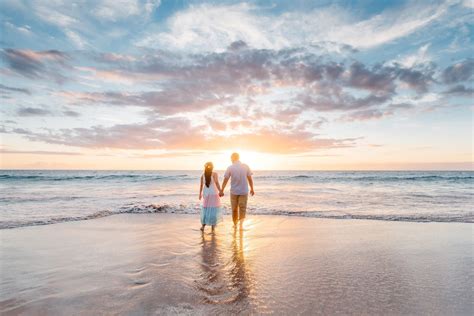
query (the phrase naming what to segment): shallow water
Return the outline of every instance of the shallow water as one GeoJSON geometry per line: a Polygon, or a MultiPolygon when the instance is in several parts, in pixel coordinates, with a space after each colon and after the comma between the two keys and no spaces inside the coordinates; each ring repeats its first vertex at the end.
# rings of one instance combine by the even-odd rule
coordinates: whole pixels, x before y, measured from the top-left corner
{"type": "Polygon", "coordinates": [[[166,214],[150,215],[125,214],[95,220],[1,231],[0,255],[0,311],[1,315],[34,314],[57,315],[138,315],[184,314],[189,315],[253,314],[304,315],[310,314],[401,315],[472,315],[472,224],[458,223],[422,223],[355,220],[349,221],[278,216],[253,216],[248,219],[243,230],[234,231],[229,220],[218,226],[215,234],[199,232],[199,216],[166,214]]]}
{"type": "MultiPolygon", "coordinates": [[[[330,218],[348,218],[405,221],[469,222],[474,222],[472,207],[474,199],[474,171],[376,171],[372,172],[324,171],[256,171],[254,175],[256,194],[249,202],[249,213],[330,218]]],[[[10,171],[2,170],[0,174],[0,229],[94,218],[123,213],[167,212],[172,213],[199,213],[198,191],[200,171],[10,171]]],[[[227,196],[223,200],[227,214],[230,202],[227,196]]]]}

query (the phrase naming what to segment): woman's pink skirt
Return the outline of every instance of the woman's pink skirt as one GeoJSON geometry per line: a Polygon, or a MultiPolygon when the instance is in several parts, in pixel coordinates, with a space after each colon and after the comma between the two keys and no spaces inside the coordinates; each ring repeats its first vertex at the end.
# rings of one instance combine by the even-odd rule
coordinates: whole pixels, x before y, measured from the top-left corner
{"type": "Polygon", "coordinates": [[[215,225],[222,220],[222,212],[221,208],[220,197],[216,194],[210,194],[203,197],[203,203],[201,211],[201,224],[210,225],[215,225]]]}

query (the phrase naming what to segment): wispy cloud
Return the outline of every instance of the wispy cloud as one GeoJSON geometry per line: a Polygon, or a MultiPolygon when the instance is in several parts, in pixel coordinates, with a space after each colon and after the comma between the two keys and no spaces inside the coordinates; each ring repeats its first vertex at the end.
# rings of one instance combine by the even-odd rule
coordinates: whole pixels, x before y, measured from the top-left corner
{"type": "MultiPolygon", "coordinates": [[[[64,129],[45,133],[21,130],[20,134],[31,140],[73,146],[98,148],[153,149],[180,150],[203,148],[207,150],[222,149],[221,145],[212,145],[220,137],[246,147],[274,152],[289,151],[309,151],[319,148],[336,148],[353,145],[358,136],[351,138],[325,138],[318,136],[318,131],[327,120],[314,118],[316,113],[343,113],[339,120],[347,122],[380,119],[392,116],[403,110],[412,110],[414,103],[400,97],[400,91],[411,91],[411,98],[421,105],[430,98],[431,87],[469,79],[472,74],[472,62],[469,58],[439,71],[434,63],[415,63],[410,67],[398,63],[366,64],[349,57],[335,62],[328,53],[318,54],[305,48],[273,50],[252,48],[242,40],[230,45],[226,51],[219,53],[174,54],[164,51],[150,51],[144,55],[89,55],[81,60],[81,66],[69,66],[96,76],[98,82],[107,78],[104,73],[120,73],[125,77],[149,85],[146,89],[85,91],[64,90],[53,93],[57,98],[72,106],[113,106],[118,108],[139,107],[147,111],[147,122],[138,124],[120,124],[110,127],[95,126],[91,128],[64,129]],[[194,121],[185,118],[186,113],[198,113],[194,121]],[[182,128],[182,133],[169,126],[182,128]],[[291,92],[282,95],[280,89],[291,92]]],[[[56,51],[46,52],[7,50],[11,70],[39,77],[45,60],[61,64],[74,59],[68,54],[56,51]]],[[[29,107],[18,110],[19,116],[52,115],[47,110],[29,107]]],[[[469,90],[459,88],[448,90],[445,94],[466,94],[469,90]]],[[[79,113],[66,110],[63,115],[77,117],[79,113]]]]}
{"type": "Polygon", "coordinates": [[[443,76],[444,82],[449,84],[456,83],[469,80],[473,77],[474,73],[474,58],[467,58],[448,67],[443,71],[443,76]]]}
{"type": "Polygon", "coordinates": [[[16,150],[0,149],[0,153],[3,154],[10,154],[39,155],[55,155],[76,156],[80,156],[84,154],[77,152],[70,152],[50,151],[39,151],[41,150],[35,151],[16,150]]]}
{"type": "Polygon", "coordinates": [[[471,87],[467,87],[461,84],[459,84],[450,88],[443,93],[450,95],[449,94],[455,95],[466,96],[468,96],[473,97],[474,93],[474,89],[471,87]]]}
{"type": "Polygon", "coordinates": [[[431,44],[427,43],[419,48],[418,49],[415,53],[403,56],[403,57],[395,59],[396,60],[390,60],[391,64],[397,63],[406,68],[410,68],[419,65],[427,64],[427,63],[431,62],[431,59],[429,55],[428,50],[431,44]]]}
{"type": "Polygon", "coordinates": [[[7,86],[2,84],[0,84],[0,90],[2,94],[17,93],[25,94],[27,95],[31,95],[31,91],[29,89],[16,87],[7,86]]]}
{"type": "Polygon", "coordinates": [[[214,5],[206,4],[190,6],[187,10],[179,12],[167,21],[167,31],[163,31],[158,27],[138,41],[138,45],[150,47],[164,47],[181,50],[208,51],[222,51],[231,43],[239,40],[243,40],[253,47],[261,48],[278,49],[286,47],[306,45],[323,41],[334,42],[360,48],[368,48],[388,43],[408,35],[428,25],[445,14],[449,7],[450,3],[434,4],[428,4],[411,1],[400,9],[389,9],[377,15],[364,19],[357,19],[344,7],[335,5],[327,7],[314,9],[308,12],[285,12],[276,16],[271,16],[262,15],[259,7],[247,3],[230,5],[214,5]]]}
{"type": "Polygon", "coordinates": [[[51,115],[52,113],[48,110],[41,108],[27,107],[23,107],[19,109],[18,108],[17,115],[20,116],[40,116],[51,115]]]}
{"type": "Polygon", "coordinates": [[[468,1],[423,1],[381,2],[376,6],[361,6],[359,2],[314,3],[302,2],[298,5],[279,3],[225,1],[221,2],[190,1],[172,3],[147,0],[53,1],[25,0],[0,3],[2,24],[8,32],[0,44],[0,74],[4,80],[0,86],[1,97],[5,104],[1,114],[14,117],[17,124],[4,120],[1,130],[8,142],[31,142],[47,148],[75,147],[85,151],[107,149],[145,156],[144,149],[164,158],[180,153],[214,152],[225,150],[230,145],[250,150],[311,156],[317,150],[328,149],[343,152],[353,147],[382,143],[373,127],[395,139],[392,143],[416,142],[402,133],[393,133],[394,122],[417,127],[416,133],[431,130],[434,110],[449,112],[452,121],[465,119],[467,109],[472,106],[474,62],[469,53],[473,14],[468,1]]]}
{"type": "Polygon", "coordinates": [[[347,138],[339,139],[319,137],[314,133],[304,130],[292,128],[282,130],[269,128],[256,131],[248,131],[243,134],[224,136],[206,133],[206,125],[194,125],[189,119],[177,118],[175,119],[157,120],[139,124],[121,124],[110,127],[97,126],[90,128],[84,128],[64,129],[37,133],[22,129],[13,129],[5,132],[11,132],[24,135],[29,140],[77,147],[94,148],[145,149],[180,150],[225,150],[230,142],[237,147],[274,153],[289,153],[306,152],[318,149],[349,147],[354,146],[359,138],[347,138]]]}
{"type": "MultiPolygon", "coordinates": [[[[9,2],[3,3],[3,6],[20,11],[32,21],[33,19],[46,24],[51,27],[55,27],[57,31],[63,34],[65,39],[75,47],[81,49],[93,47],[93,43],[99,35],[94,30],[99,26],[102,28],[107,25],[115,25],[116,28],[119,27],[118,23],[134,24],[141,24],[150,18],[153,13],[160,5],[160,0],[101,0],[99,1],[87,0],[77,2],[61,0],[50,1],[34,0],[25,0],[17,3],[9,2]]],[[[29,27],[23,26],[18,27],[11,23],[8,26],[15,27],[17,31],[31,35],[29,27]]],[[[101,35],[103,38],[107,34],[102,32],[101,35]]]]}
{"type": "Polygon", "coordinates": [[[57,50],[38,51],[21,49],[15,49],[7,48],[0,51],[0,55],[2,58],[8,65],[11,71],[17,74],[33,79],[47,78],[52,79],[58,83],[64,82],[67,78],[62,73],[61,68],[68,68],[68,62],[70,58],[68,54],[57,50]]]}
{"type": "Polygon", "coordinates": [[[4,22],[5,27],[9,29],[24,35],[30,36],[33,34],[30,26],[29,25],[25,25],[19,26],[7,21],[4,22]]]}
{"type": "Polygon", "coordinates": [[[156,87],[152,90],[127,92],[117,91],[86,92],[82,91],[63,91],[59,95],[72,104],[107,104],[119,106],[141,106],[162,114],[171,114],[201,111],[213,106],[233,104],[238,97],[245,96],[249,98],[270,96],[275,89],[290,88],[297,92],[292,102],[293,109],[299,108],[323,111],[345,111],[382,105],[392,99],[399,89],[410,89],[419,94],[427,92],[435,80],[436,65],[431,63],[404,67],[396,63],[391,65],[367,65],[352,58],[336,62],[331,60],[330,54],[316,54],[304,48],[273,50],[264,50],[251,48],[245,43],[240,41],[230,45],[228,51],[209,54],[205,53],[186,56],[177,55],[173,57],[161,51],[142,56],[121,58],[122,62],[112,64],[106,59],[104,66],[113,68],[80,68],[100,80],[116,81],[129,80],[144,83],[148,82],[156,87]]]}

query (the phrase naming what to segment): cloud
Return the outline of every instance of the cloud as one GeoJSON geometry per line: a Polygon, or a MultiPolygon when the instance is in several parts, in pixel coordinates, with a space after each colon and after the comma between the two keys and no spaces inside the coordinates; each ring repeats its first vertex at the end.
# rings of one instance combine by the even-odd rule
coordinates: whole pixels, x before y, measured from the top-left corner
{"type": "Polygon", "coordinates": [[[59,112],[53,112],[47,109],[35,107],[21,107],[17,110],[16,114],[21,117],[31,117],[52,116],[62,116],[71,117],[73,118],[81,116],[81,114],[75,111],[70,110],[66,110],[59,112]]]}
{"type": "Polygon", "coordinates": [[[79,19],[74,17],[74,7],[77,11],[76,12],[77,15],[79,9],[76,4],[72,4],[68,9],[69,12],[64,12],[67,6],[65,2],[59,1],[55,3],[49,3],[46,1],[33,1],[32,6],[36,15],[42,20],[53,25],[63,28],[67,28],[79,23],[79,19]]]}
{"type": "Polygon", "coordinates": [[[379,119],[381,118],[393,114],[389,111],[385,111],[377,109],[368,109],[364,110],[353,112],[343,117],[342,120],[349,121],[362,121],[374,119],[379,119]]]}
{"type": "MultiPolygon", "coordinates": [[[[32,130],[21,128],[4,128],[3,132],[18,134],[32,141],[88,148],[101,148],[183,150],[222,150],[229,142],[253,150],[277,153],[287,152],[296,153],[320,149],[355,146],[360,136],[335,138],[327,137],[318,134],[328,119],[320,118],[321,114],[335,113],[337,122],[357,121],[386,118],[400,111],[412,109],[414,104],[433,103],[433,88],[444,88],[447,82],[470,78],[472,70],[466,60],[438,71],[436,63],[415,63],[410,67],[397,63],[364,63],[351,56],[342,58],[305,47],[274,49],[257,49],[242,41],[229,44],[225,51],[217,53],[175,53],[163,50],[148,50],[135,54],[45,51],[6,49],[2,52],[10,71],[38,81],[53,75],[52,70],[64,68],[77,70],[81,80],[88,79],[92,88],[70,84],[67,89],[52,92],[59,102],[74,105],[76,109],[85,106],[113,107],[118,111],[125,111],[128,106],[138,107],[146,117],[144,123],[123,124],[77,128],[32,130]],[[129,79],[131,83],[128,87],[109,85],[118,82],[113,73],[129,79]],[[402,95],[413,101],[403,100],[402,95]]],[[[19,116],[59,115],[44,109],[23,107],[18,110],[19,116]]],[[[77,117],[79,112],[61,109],[62,116],[77,117]]],[[[444,95],[466,92],[460,86],[444,95]]]]}
{"type": "MultiPolygon", "coordinates": [[[[159,149],[164,147],[165,141],[171,138],[178,139],[179,135],[188,132],[188,136],[192,135],[188,121],[177,119],[169,119],[167,120],[159,120],[154,122],[139,124],[121,124],[110,127],[95,126],[91,128],[84,128],[62,129],[55,131],[49,131],[45,133],[34,133],[30,131],[19,131],[27,136],[30,140],[56,144],[61,144],[71,146],[93,148],[112,148],[135,149],[159,149]],[[171,123],[175,127],[179,126],[183,129],[181,133],[174,133],[170,127],[171,123]]],[[[186,140],[185,136],[182,141],[186,140]]]]}
{"type": "Polygon", "coordinates": [[[82,115],[78,112],[70,110],[66,110],[62,112],[64,116],[74,117],[78,117],[82,115]]]}
{"type": "Polygon", "coordinates": [[[469,80],[471,79],[474,73],[474,58],[468,58],[464,60],[459,62],[458,62],[453,65],[447,67],[443,72],[442,77],[445,83],[451,84],[469,80]]]}
{"type": "Polygon", "coordinates": [[[83,155],[82,153],[76,152],[70,152],[50,151],[34,151],[14,150],[0,149],[0,153],[3,154],[18,154],[37,155],[61,155],[74,156],[83,155]]]}
{"type": "MultiPolygon", "coordinates": [[[[155,11],[160,5],[160,0],[84,0],[78,1],[56,0],[52,1],[36,0],[2,2],[1,6],[14,14],[9,15],[8,19],[15,19],[16,15],[25,17],[43,39],[47,41],[51,40],[44,31],[54,33],[54,42],[62,41],[62,46],[70,44],[77,48],[82,49],[86,47],[92,47],[97,48],[96,44],[107,43],[114,33],[118,33],[124,36],[136,28],[144,25],[149,22],[155,11]],[[97,29],[101,28],[102,32],[96,33],[97,29]],[[57,32],[65,37],[58,36],[57,32]]],[[[6,21],[6,26],[22,34],[31,35],[31,30],[28,25],[17,26],[6,21]]]]}
{"type": "Polygon", "coordinates": [[[340,42],[360,48],[369,48],[388,43],[411,34],[424,27],[443,16],[451,5],[448,1],[440,4],[428,4],[420,2],[409,1],[399,10],[386,10],[379,14],[358,22],[346,23],[338,27],[330,29],[327,36],[336,42],[340,42]]]}
{"type": "Polygon", "coordinates": [[[132,0],[102,0],[97,4],[96,9],[91,12],[97,19],[102,20],[108,21],[115,22],[119,20],[129,19],[131,17],[142,15],[149,16],[154,10],[160,6],[161,1],[151,0],[142,1],[132,0]]]}
{"type": "Polygon", "coordinates": [[[405,68],[411,68],[418,65],[422,64],[426,64],[430,62],[431,62],[431,58],[429,54],[428,55],[428,50],[431,44],[432,43],[427,43],[419,48],[416,53],[409,55],[407,55],[402,58],[397,59],[393,62],[399,64],[405,68]]]}
{"type": "Polygon", "coordinates": [[[396,111],[400,110],[404,110],[413,108],[413,105],[409,104],[403,104],[391,104],[387,107],[375,109],[367,109],[359,110],[343,115],[340,119],[340,121],[354,122],[355,121],[365,121],[379,119],[388,117],[394,115],[396,111]]]}
{"type": "Polygon", "coordinates": [[[31,95],[31,91],[28,89],[24,88],[12,87],[1,84],[0,85],[0,89],[2,92],[2,94],[17,93],[25,94],[27,95],[31,95]]]}
{"type": "Polygon", "coordinates": [[[290,153],[307,152],[322,149],[348,147],[354,146],[359,138],[343,138],[339,139],[320,137],[313,132],[304,129],[294,128],[281,129],[277,128],[259,128],[225,136],[210,132],[205,125],[199,124],[195,125],[191,120],[183,118],[170,118],[166,119],[158,119],[144,123],[128,124],[120,124],[109,127],[97,126],[89,128],[77,128],[54,130],[47,130],[43,132],[35,132],[19,128],[2,130],[6,133],[14,133],[23,135],[29,140],[77,147],[92,148],[117,148],[124,149],[167,150],[171,151],[182,150],[226,150],[229,144],[252,150],[273,153],[290,153]]]}
{"type": "Polygon", "coordinates": [[[177,13],[167,20],[167,26],[168,32],[157,32],[153,31],[137,42],[138,46],[157,47],[167,47],[171,49],[190,49],[195,50],[203,48],[208,51],[215,51],[224,49],[233,42],[242,39],[253,46],[260,45],[257,47],[271,47],[272,44],[268,38],[263,34],[257,17],[250,13],[253,7],[246,3],[242,3],[227,6],[203,4],[196,6],[192,6],[187,10],[177,13]]]}
{"type": "Polygon", "coordinates": [[[308,94],[301,94],[297,100],[297,105],[305,109],[311,109],[323,112],[332,111],[347,111],[376,106],[381,105],[390,100],[390,96],[388,95],[379,96],[372,94],[362,98],[358,98],[346,93],[339,94],[320,96],[315,97],[308,94]]]}
{"type": "Polygon", "coordinates": [[[474,9],[474,2],[471,0],[463,0],[463,2],[462,2],[465,7],[472,9],[474,9]]]}
{"type": "Polygon", "coordinates": [[[435,71],[435,66],[434,62],[429,64],[426,64],[417,66],[412,68],[401,68],[395,69],[398,75],[398,79],[405,84],[410,88],[415,90],[421,93],[427,92],[430,84],[434,82],[433,76],[435,71]]]}
{"type": "Polygon", "coordinates": [[[29,25],[17,26],[7,21],[3,24],[8,28],[14,30],[14,31],[24,35],[30,36],[34,33],[31,31],[31,27],[29,25]]]}
{"type": "Polygon", "coordinates": [[[80,49],[84,49],[85,47],[90,45],[87,41],[80,36],[77,32],[67,29],[64,32],[64,33],[69,40],[78,48],[80,49]]]}
{"type": "Polygon", "coordinates": [[[366,90],[377,92],[391,92],[395,89],[395,85],[394,80],[397,74],[393,70],[393,68],[384,67],[376,66],[371,70],[366,69],[365,65],[359,62],[355,62],[350,66],[349,71],[349,77],[348,82],[352,87],[365,89],[366,90]]]}
{"type": "Polygon", "coordinates": [[[19,109],[18,108],[17,115],[20,116],[26,117],[35,116],[47,116],[53,114],[48,110],[40,108],[28,107],[23,107],[19,109]]]}
{"type": "Polygon", "coordinates": [[[125,93],[112,91],[108,92],[93,92],[89,93],[79,92],[61,92],[58,95],[70,100],[74,104],[78,105],[87,103],[92,104],[107,104],[117,106],[137,106],[146,107],[158,113],[165,114],[174,114],[188,112],[194,112],[206,109],[212,106],[223,104],[231,99],[224,96],[220,96],[213,92],[189,85],[185,87],[173,87],[160,91],[151,91],[135,93],[125,93]]]}
{"type": "Polygon", "coordinates": [[[98,19],[108,20],[111,21],[115,21],[119,19],[127,18],[130,16],[138,15],[140,11],[137,1],[121,0],[103,0],[101,3],[93,13],[98,19]]]}
{"type": "Polygon", "coordinates": [[[84,91],[64,91],[58,94],[71,104],[107,104],[117,106],[137,106],[144,107],[155,113],[167,115],[189,112],[197,112],[218,106],[230,106],[236,102],[255,103],[255,99],[270,97],[279,89],[291,89],[298,94],[293,100],[293,110],[344,111],[382,105],[396,95],[398,89],[410,89],[419,94],[426,93],[434,82],[436,65],[432,63],[406,68],[396,63],[389,65],[378,64],[370,65],[351,59],[336,62],[330,59],[331,55],[315,53],[305,48],[299,48],[275,50],[250,48],[247,43],[240,41],[230,45],[227,51],[219,53],[203,53],[187,55],[175,54],[164,51],[152,51],[145,55],[135,56],[103,54],[90,56],[100,64],[94,67],[82,66],[76,68],[99,81],[119,82],[131,85],[135,83],[148,84],[152,87],[139,92],[137,88],[131,90],[90,92],[84,91]]]}
{"type": "Polygon", "coordinates": [[[469,88],[461,84],[459,84],[450,88],[444,92],[445,94],[452,95],[464,96],[468,97],[472,97],[474,93],[474,89],[473,88],[469,88]]]}
{"type": "Polygon", "coordinates": [[[174,151],[170,152],[166,152],[153,154],[146,154],[132,155],[132,157],[137,158],[143,158],[147,159],[154,158],[170,158],[195,156],[197,157],[201,155],[208,155],[210,151],[174,151]]]}
{"type": "Polygon", "coordinates": [[[409,1],[407,4],[396,9],[389,9],[366,18],[359,18],[342,6],[334,5],[318,8],[306,11],[286,11],[279,14],[269,15],[264,8],[247,3],[227,5],[213,5],[207,4],[191,5],[188,9],[178,12],[166,21],[165,29],[160,25],[148,32],[136,43],[140,46],[153,47],[166,47],[172,50],[182,50],[220,52],[226,49],[231,43],[241,40],[256,48],[277,49],[306,45],[319,42],[331,42],[358,48],[370,48],[388,43],[411,34],[437,20],[445,14],[451,5],[449,2],[438,4],[409,1]]]}
{"type": "Polygon", "coordinates": [[[63,52],[55,50],[39,51],[6,48],[1,51],[0,55],[4,61],[8,64],[9,68],[15,73],[25,77],[33,79],[46,78],[50,78],[59,83],[63,83],[67,78],[60,73],[62,73],[59,69],[68,67],[67,63],[70,59],[69,55],[63,52]]]}

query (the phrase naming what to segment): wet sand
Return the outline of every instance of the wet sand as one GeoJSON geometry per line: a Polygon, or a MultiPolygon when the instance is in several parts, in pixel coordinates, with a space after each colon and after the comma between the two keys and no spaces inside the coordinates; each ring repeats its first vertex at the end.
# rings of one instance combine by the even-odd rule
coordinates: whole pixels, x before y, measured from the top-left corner
{"type": "Polygon", "coordinates": [[[138,315],[187,314],[319,314],[473,314],[472,224],[454,223],[423,223],[320,219],[276,216],[250,216],[243,231],[234,231],[228,217],[215,234],[199,232],[199,217],[195,215],[151,214],[124,214],[93,220],[5,230],[1,230],[0,257],[1,278],[0,289],[0,313],[7,315],[31,314],[66,315],[131,314],[138,315]]]}

